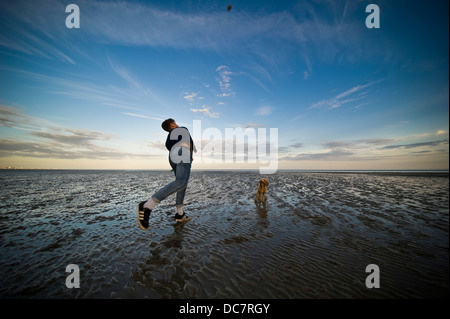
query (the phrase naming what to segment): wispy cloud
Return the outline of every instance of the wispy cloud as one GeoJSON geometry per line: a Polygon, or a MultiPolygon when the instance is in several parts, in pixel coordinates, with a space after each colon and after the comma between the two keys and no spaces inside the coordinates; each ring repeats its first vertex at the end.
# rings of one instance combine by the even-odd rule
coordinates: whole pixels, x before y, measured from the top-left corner
{"type": "Polygon", "coordinates": [[[198,93],[196,92],[190,92],[192,93],[185,92],[185,96],[183,98],[188,101],[192,103],[193,102],[204,99],[204,97],[198,96],[198,93]]]}
{"type": "Polygon", "coordinates": [[[408,149],[426,147],[430,147],[442,145],[448,145],[450,141],[446,140],[437,140],[435,141],[430,141],[426,142],[414,143],[398,145],[391,145],[383,147],[382,149],[408,149]]]}
{"type": "Polygon", "coordinates": [[[141,118],[154,120],[161,121],[161,122],[165,120],[164,119],[157,117],[153,117],[145,115],[132,113],[126,112],[121,113],[128,116],[129,116],[141,118]]]}
{"type": "Polygon", "coordinates": [[[333,109],[338,108],[345,104],[357,101],[364,97],[364,93],[360,92],[374,84],[375,83],[371,82],[366,84],[361,85],[357,85],[339,94],[332,98],[320,100],[320,101],[315,103],[308,108],[312,109],[317,108],[322,108],[333,109]]]}
{"type": "Polygon", "coordinates": [[[420,156],[424,156],[437,153],[442,154],[448,154],[448,149],[442,149],[437,147],[448,145],[448,140],[441,140],[413,143],[388,145],[399,140],[398,139],[376,138],[371,139],[363,139],[347,141],[325,141],[321,143],[322,149],[314,151],[304,151],[300,152],[299,148],[306,146],[302,143],[280,148],[280,154],[284,154],[279,160],[292,161],[347,161],[351,162],[362,161],[379,161],[389,159],[406,157],[410,158],[420,156]]]}
{"type": "Polygon", "coordinates": [[[3,105],[0,108],[0,126],[4,126],[11,130],[25,128],[29,132],[24,135],[17,136],[14,138],[0,138],[0,157],[6,157],[15,156],[39,158],[78,159],[113,159],[136,158],[144,158],[152,155],[141,153],[126,152],[121,148],[109,146],[112,145],[119,145],[120,141],[115,140],[114,136],[97,131],[81,129],[74,129],[53,125],[47,127],[48,122],[29,116],[17,108],[3,105]]]}
{"type": "Polygon", "coordinates": [[[151,148],[161,150],[167,152],[167,148],[165,146],[165,141],[159,140],[161,141],[149,141],[147,145],[151,148]]]}
{"type": "Polygon", "coordinates": [[[138,153],[131,153],[109,147],[102,146],[97,143],[112,138],[100,132],[80,130],[75,131],[71,130],[66,130],[62,133],[48,132],[34,132],[31,134],[39,139],[26,139],[28,140],[5,138],[0,139],[0,157],[16,156],[38,158],[77,159],[113,159],[136,158],[145,158],[153,155],[150,154],[138,153]]]}
{"type": "Polygon", "coordinates": [[[20,111],[16,108],[14,108],[10,106],[4,105],[0,105],[0,126],[11,127],[15,127],[18,123],[22,123],[28,121],[28,117],[26,116],[20,111]]]}
{"type": "Polygon", "coordinates": [[[343,150],[333,150],[321,152],[311,153],[302,153],[294,155],[285,156],[281,158],[281,160],[290,161],[357,161],[370,159],[374,158],[363,157],[365,158],[354,156],[355,152],[343,150]]]}
{"type": "Polygon", "coordinates": [[[30,133],[34,136],[44,138],[56,143],[65,145],[71,147],[86,148],[92,148],[97,147],[91,142],[97,141],[101,141],[110,140],[111,136],[105,134],[97,131],[85,130],[79,130],[65,129],[63,133],[37,131],[30,133]]]}
{"type": "Polygon", "coordinates": [[[206,106],[201,107],[203,108],[191,108],[190,111],[196,113],[200,113],[205,115],[211,118],[217,118],[221,115],[220,114],[215,112],[211,112],[211,110],[206,106]]]}
{"type": "Polygon", "coordinates": [[[225,97],[235,95],[231,88],[231,75],[233,74],[230,70],[228,66],[222,65],[215,70],[219,73],[219,75],[218,82],[220,87],[221,93],[218,95],[221,97],[225,97]]]}
{"type": "Polygon", "coordinates": [[[151,101],[156,102],[161,105],[162,103],[158,96],[149,88],[136,79],[136,77],[131,74],[128,70],[120,66],[116,63],[112,62],[110,58],[108,58],[109,63],[114,72],[122,78],[129,86],[131,88],[140,93],[144,97],[149,98],[151,101]]]}
{"type": "Polygon", "coordinates": [[[274,72],[277,76],[280,72],[272,63],[263,66],[261,63],[256,63],[253,58],[251,63],[245,67],[248,70],[238,72],[237,75],[242,75],[247,77],[251,79],[254,83],[265,91],[265,92],[270,93],[270,86],[273,86],[274,83],[273,78],[274,72]]]}
{"type": "Polygon", "coordinates": [[[0,105],[0,126],[8,128],[17,130],[32,131],[39,130],[47,128],[56,127],[57,125],[48,120],[43,118],[31,117],[25,113],[24,109],[22,108],[5,105],[0,105]]]}
{"type": "MultiPolygon", "coordinates": [[[[143,105],[148,105],[149,102],[153,104],[164,105],[158,98],[158,97],[138,84],[131,85],[132,81],[131,77],[125,86],[100,85],[90,79],[83,76],[72,80],[72,78],[33,72],[11,67],[0,66],[0,71],[3,70],[11,73],[18,77],[30,82],[35,86],[44,92],[61,96],[76,100],[80,100],[99,105],[107,106],[129,110],[134,110],[141,109],[143,105]]],[[[126,77],[125,72],[122,76],[126,77]]]]}
{"type": "Polygon", "coordinates": [[[58,23],[58,18],[64,10],[64,3],[57,1],[2,1],[0,4],[0,19],[1,23],[0,34],[0,45],[5,47],[11,50],[52,60],[57,60],[72,64],[76,64],[75,60],[69,56],[72,50],[76,51],[76,46],[65,40],[63,37],[64,28],[60,27],[62,23],[58,23]]]}
{"type": "Polygon", "coordinates": [[[373,139],[363,139],[355,140],[354,142],[358,144],[362,144],[375,145],[375,146],[380,145],[385,145],[396,141],[396,139],[380,138],[375,138],[373,139]]]}
{"type": "Polygon", "coordinates": [[[90,159],[95,160],[137,158],[145,159],[156,155],[140,153],[132,153],[121,151],[116,149],[96,146],[95,149],[91,148],[68,148],[66,144],[58,143],[35,142],[10,139],[0,139],[0,157],[6,157],[15,156],[37,158],[70,159],[90,159]]]}
{"type": "Polygon", "coordinates": [[[103,88],[98,87],[91,83],[79,81],[76,82],[66,78],[29,71],[18,68],[14,68],[0,65],[0,70],[13,74],[17,77],[24,80],[31,81],[36,86],[49,93],[70,96],[79,99],[89,99],[92,97],[103,97],[97,100],[103,100],[105,98],[112,102],[117,95],[117,93],[112,96],[108,95],[108,92],[103,88]]]}
{"type": "Polygon", "coordinates": [[[266,126],[267,125],[252,123],[247,123],[243,125],[236,125],[236,127],[249,128],[265,128],[266,126]]]}
{"type": "Polygon", "coordinates": [[[258,116],[266,116],[271,115],[274,109],[273,107],[269,106],[262,106],[255,111],[255,115],[258,116]]]}
{"type": "MultiPolygon", "coordinates": [[[[296,143],[294,143],[287,146],[280,146],[278,150],[279,152],[279,154],[298,154],[299,149],[303,148],[304,147],[304,143],[298,142],[296,143]]],[[[284,157],[288,157],[290,156],[286,156],[284,157]]]]}
{"type": "MultiPolygon", "coordinates": [[[[82,28],[70,31],[64,27],[65,3],[58,0],[0,1],[0,20],[2,24],[0,31],[0,45],[10,50],[47,59],[58,60],[70,64],[76,64],[83,60],[93,60],[90,48],[99,45],[112,45],[206,51],[237,54],[252,58],[252,63],[246,65],[248,72],[241,72],[268,93],[273,75],[284,69],[284,63],[293,58],[303,60],[302,78],[307,81],[314,72],[314,66],[318,63],[338,63],[366,58],[368,54],[391,55],[388,43],[379,44],[374,48],[373,43],[364,37],[364,29],[359,21],[348,19],[361,9],[356,5],[348,5],[348,1],[324,1],[319,7],[303,0],[296,4],[288,4],[285,10],[273,12],[263,7],[259,10],[238,10],[228,13],[219,5],[200,5],[194,10],[182,4],[176,8],[169,8],[149,2],[121,1],[108,2],[96,0],[77,0],[81,13],[82,28]],[[345,14],[337,9],[343,7],[345,14]]],[[[117,65],[113,65],[114,70],[142,99],[146,98],[163,105],[160,94],[140,80],[128,70],[117,65]]],[[[217,94],[222,97],[232,96],[236,94],[231,85],[232,70],[220,67],[217,71],[220,90],[217,94]]],[[[337,101],[322,101],[324,107],[335,108],[352,101],[342,99],[337,101]]],[[[124,107],[128,103],[108,101],[106,105],[124,107]]],[[[323,105],[319,101],[315,107],[323,105]]]]}
{"type": "MultiPolygon", "coordinates": [[[[349,19],[361,10],[361,5],[348,5],[348,1],[324,1],[318,7],[305,0],[295,5],[289,4],[284,11],[270,12],[264,9],[250,11],[243,9],[228,13],[219,5],[196,6],[195,10],[182,5],[182,9],[166,9],[149,2],[130,2],[120,1],[108,2],[96,0],[77,0],[81,13],[82,27],[71,34],[71,39],[75,38],[85,44],[96,43],[131,46],[203,50],[248,54],[263,64],[273,66],[290,58],[289,50],[280,50],[284,48],[295,48],[296,56],[302,58],[307,71],[303,74],[306,79],[313,73],[314,62],[323,61],[354,61],[359,58],[378,53],[390,56],[389,44],[373,46],[371,39],[366,39],[361,21],[349,19]]],[[[74,43],[67,39],[68,30],[64,27],[65,3],[58,0],[32,0],[0,1],[0,17],[3,23],[0,32],[0,45],[16,51],[51,59],[58,59],[72,64],[77,63],[78,57],[89,58],[84,52],[80,51],[74,43]]]]}

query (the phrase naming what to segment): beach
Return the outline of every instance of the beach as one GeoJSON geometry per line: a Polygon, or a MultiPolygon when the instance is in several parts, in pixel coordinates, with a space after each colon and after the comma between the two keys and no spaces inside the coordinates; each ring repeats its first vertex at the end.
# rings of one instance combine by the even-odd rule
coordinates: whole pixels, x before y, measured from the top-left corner
{"type": "Polygon", "coordinates": [[[174,178],[171,171],[0,170],[0,298],[205,298],[308,299],[449,298],[449,173],[393,172],[319,172],[279,171],[272,175],[261,175],[256,171],[192,171],[185,201],[185,211],[193,220],[179,224],[174,221],[175,194],[160,203],[152,212],[149,230],[144,232],[137,225],[136,206],[174,178]],[[254,205],[258,180],[263,177],[269,180],[267,205],[254,205]],[[367,288],[367,265],[378,265],[380,288],[367,288]],[[78,265],[80,288],[67,288],[68,264],[78,265]]]}

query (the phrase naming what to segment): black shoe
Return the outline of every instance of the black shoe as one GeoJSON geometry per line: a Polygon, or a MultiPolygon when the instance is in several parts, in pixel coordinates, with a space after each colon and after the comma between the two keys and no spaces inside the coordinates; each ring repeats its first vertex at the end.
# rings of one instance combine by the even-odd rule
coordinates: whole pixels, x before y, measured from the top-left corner
{"type": "Polygon", "coordinates": [[[188,217],[184,212],[183,215],[180,215],[177,213],[174,218],[175,218],[176,222],[186,222],[190,220],[192,218],[188,217]]]}
{"type": "Polygon", "coordinates": [[[146,201],[142,201],[144,202],[139,203],[137,207],[138,224],[141,229],[145,231],[148,230],[149,226],[149,217],[152,210],[148,209],[149,208],[144,208],[144,203],[145,205],[146,201]]]}

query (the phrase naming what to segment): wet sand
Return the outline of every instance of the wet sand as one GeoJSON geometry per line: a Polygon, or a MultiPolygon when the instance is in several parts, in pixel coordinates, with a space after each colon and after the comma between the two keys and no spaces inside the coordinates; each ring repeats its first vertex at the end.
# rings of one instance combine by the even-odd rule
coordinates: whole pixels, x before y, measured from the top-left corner
{"type": "Polygon", "coordinates": [[[173,178],[172,172],[163,171],[11,171],[0,171],[0,298],[449,298],[449,184],[448,173],[370,173],[278,172],[273,175],[263,176],[256,172],[210,171],[193,171],[188,190],[185,209],[192,218],[186,225],[173,222],[175,196],[170,197],[155,209],[150,219],[150,229],[145,233],[137,227],[135,206],[173,178]],[[253,201],[260,177],[269,178],[267,206],[256,206],[253,201]],[[65,284],[67,264],[77,264],[80,270],[80,289],[68,289],[65,284]],[[367,289],[365,268],[371,263],[380,267],[380,288],[367,289]]]}

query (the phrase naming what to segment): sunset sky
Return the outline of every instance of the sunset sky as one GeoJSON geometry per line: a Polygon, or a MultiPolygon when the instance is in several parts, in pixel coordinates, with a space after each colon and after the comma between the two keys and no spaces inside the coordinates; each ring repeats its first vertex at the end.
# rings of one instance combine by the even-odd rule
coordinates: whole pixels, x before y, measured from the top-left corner
{"type": "MultiPolygon", "coordinates": [[[[161,128],[161,121],[170,117],[193,132],[195,120],[201,120],[202,131],[211,128],[221,133],[218,143],[225,145],[227,129],[267,130],[268,138],[270,128],[278,128],[278,169],[449,169],[449,1],[351,0],[249,1],[167,1],[1,0],[0,5],[0,167],[91,169],[170,169],[164,144],[167,135],[161,128]],[[80,8],[80,28],[67,28],[65,8],[72,2],[80,8]],[[366,28],[367,8],[368,4],[378,4],[380,11],[380,28],[366,28]]],[[[258,168],[259,163],[205,163],[200,155],[194,161],[193,169],[258,168]]],[[[208,143],[209,137],[205,133],[194,140],[200,150],[208,143]]]]}

